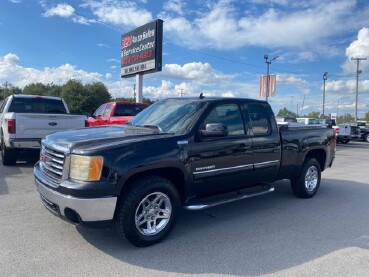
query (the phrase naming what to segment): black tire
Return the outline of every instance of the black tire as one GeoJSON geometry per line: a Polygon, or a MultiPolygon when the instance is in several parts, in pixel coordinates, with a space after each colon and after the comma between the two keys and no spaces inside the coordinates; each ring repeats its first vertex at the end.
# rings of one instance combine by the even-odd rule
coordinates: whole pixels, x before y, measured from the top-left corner
{"type": "Polygon", "coordinates": [[[309,158],[305,160],[299,175],[297,178],[291,180],[291,188],[293,192],[297,197],[304,198],[310,198],[314,196],[317,192],[319,188],[321,179],[321,170],[320,165],[316,159],[312,158],[309,158]]]}
{"type": "Polygon", "coordinates": [[[6,148],[6,147],[2,137],[1,140],[1,153],[2,161],[3,165],[13,165],[16,163],[17,159],[18,153],[17,149],[12,149],[6,148]]]}
{"type": "Polygon", "coordinates": [[[368,133],[365,137],[365,141],[369,143],[369,135],[368,133]]]}
{"type": "Polygon", "coordinates": [[[342,142],[344,144],[346,144],[350,142],[350,139],[343,139],[342,142]]]}
{"type": "Polygon", "coordinates": [[[137,246],[143,247],[152,245],[161,241],[167,237],[175,225],[180,207],[180,197],[176,189],[171,182],[163,178],[155,176],[151,176],[139,179],[133,183],[130,189],[122,195],[117,207],[115,218],[117,228],[121,237],[125,237],[128,241],[137,246]],[[141,223],[136,223],[136,219],[142,218],[141,223]]]}

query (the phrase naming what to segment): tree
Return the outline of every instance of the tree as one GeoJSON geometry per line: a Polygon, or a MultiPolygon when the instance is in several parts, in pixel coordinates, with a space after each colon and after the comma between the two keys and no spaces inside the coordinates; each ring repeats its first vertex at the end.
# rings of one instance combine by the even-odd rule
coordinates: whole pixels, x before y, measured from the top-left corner
{"type": "Polygon", "coordinates": [[[350,114],[346,113],[344,115],[340,116],[338,116],[337,120],[337,124],[345,123],[354,122],[355,118],[350,114]]]}
{"type": "Polygon", "coordinates": [[[75,80],[69,80],[66,84],[62,86],[61,93],[61,97],[63,97],[72,113],[78,113],[89,114],[98,108],[102,103],[109,102],[111,98],[111,96],[106,87],[103,83],[97,82],[92,84],[82,85],[81,81],[75,80]]]}
{"type": "Polygon", "coordinates": [[[311,112],[305,117],[312,118],[320,118],[320,112],[314,111],[312,112],[311,112]]]}
{"type": "Polygon", "coordinates": [[[285,117],[289,117],[296,118],[297,116],[298,115],[293,112],[289,110],[285,107],[283,109],[279,110],[278,114],[276,115],[278,116],[285,117]]]}
{"type": "Polygon", "coordinates": [[[367,122],[368,124],[369,122],[369,112],[367,112],[364,117],[363,120],[367,122]]]}
{"type": "Polygon", "coordinates": [[[86,111],[82,110],[83,103],[86,97],[86,94],[83,85],[81,81],[75,80],[69,80],[67,83],[62,86],[61,95],[61,96],[66,102],[71,113],[82,113],[86,111]]]}
{"type": "Polygon", "coordinates": [[[85,103],[83,108],[87,113],[91,113],[95,111],[101,104],[111,101],[111,96],[106,87],[103,83],[99,82],[95,82],[95,83],[86,85],[85,88],[87,92],[88,96],[85,103]]]}
{"type": "Polygon", "coordinates": [[[0,100],[2,100],[6,98],[11,95],[16,94],[21,94],[23,90],[16,86],[12,86],[14,85],[7,83],[2,86],[0,86],[0,100]]]}
{"type": "Polygon", "coordinates": [[[23,89],[23,94],[30,95],[34,95],[47,96],[48,94],[47,86],[42,83],[33,83],[26,85],[23,89]]]}
{"type": "MultiPolygon", "coordinates": [[[[133,103],[137,102],[136,101],[136,99],[132,98],[128,98],[121,97],[117,98],[116,98],[110,101],[125,101],[133,103]]],[[[151,100],[152,99],[147,98],[143,98],[143,101],[142,102],[150,105],[154,103],[156,102],[151,100]]]]}

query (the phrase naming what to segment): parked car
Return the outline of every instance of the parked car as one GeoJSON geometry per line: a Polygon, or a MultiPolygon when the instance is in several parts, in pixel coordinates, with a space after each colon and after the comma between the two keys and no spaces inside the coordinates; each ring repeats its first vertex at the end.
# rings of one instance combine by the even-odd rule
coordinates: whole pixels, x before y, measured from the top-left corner
{"type": "Polygon", "coordinates": [[[340,124],[332,127],[335,128],[337,133],[337,142],[340,143],[347,144],[351,139],[351,126],[346,124],[340,124]]]}
{"type": "Polygon", "coordinates": [[[146,108],[149,104],[141,103],[136,103],[122,101],[110,102],[102,104],[93,114],[92,116],[88,118],[87,127],[104,125],[121,124],[127,123],[130,120],[141,111],[146,108]]]}
{"type": "Polygon", "coordinates": [[[335,120],[331,119],[319,119],[319,124],[323,124],[334,128],[336,132],[337,136],[337,142],[340,143],[347,144],[351,139],[351,127],[347,124],[341,124],[337,125],[335,120]]]}
{"type": "MultiPolygon", "coordinates": [[[[311,198],[316,194],[320,185],[322,171],[332,166],[335,154],[336,145],[334,129],[324,126],[283,126],[278,129],[273,112],[268,102],[258,100],[230,98],[205,98],[177,98],[161,100],[147,108],[125,125],[104,126],[56,133],[47,136],[42,142],[41,160],[34,167],[35,183],[42,202],[49,211],[75,224],[111,222],[116,224],[119,234],[135,245],[146,246],[159,242],[169,235],[174,226],[181,206],[189,210],[198,210],[274,191],[273,181],[290,178],[293,193],[300,198],[311,198]]],[[[312,201],[306,204],[308,210],[314,209],[312,201]]]]}
{"type": "Polygon", "coordinates": [[[12,95],[5,99],[0,107],[0,134],[2,163],[5,165],[11,165],[16,163],[19,151],[39,150],[41,146],[41,139],[47,135],[55,132],[84,127],[88,118],[84,115],[76,115],[70,114],[67,106],[63,99],[58,97],[51,97],[32,95],[12,95]]]}
{"type": "Polygon", "coordinates": [[[315,124],[319,124],[319,120],[315,118],[296,118],[297,122],[303,124],[308,125],[315,124]]]}
{"type": "Polygon", "coordinates": [[[277,122],[297,122],[296,118],[290,117],[285,117],[277,116],[275,117],[277,122]]]}

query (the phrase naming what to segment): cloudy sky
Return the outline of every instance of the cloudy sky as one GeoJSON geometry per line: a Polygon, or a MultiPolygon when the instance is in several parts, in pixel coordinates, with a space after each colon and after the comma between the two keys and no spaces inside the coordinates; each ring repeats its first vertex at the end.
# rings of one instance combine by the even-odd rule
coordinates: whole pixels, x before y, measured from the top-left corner
{"type": "MultiPolygon", "coordinates": [[[[259,77],[266,74],[265,54],[272,58],[278,56],[270,66],[270,74],[277,74],[277,96],[268,99],[275,112],[284,107],[299,113],[322,112],[323,92],[323,74],[327,71],[325,114],[334,112],[355,114],[356,64],[351,58],[369,56],[369,3],[365,0],[322,1],[318,0],[295,1],[291,0],[243,0],[239,1],[225,0],[216,1],[206,0],[139,0],[133,1],[110,0],[0,0],[0,86],[6,82],[21,87],[35,82],[63,84],[70,79],[78,79],[85,83],[100,81],[105,83],[113,97],[132,97],[135,78],[120,79],[120,41],[123,34],[156,19],[164,19],[163,58],[163,72],[144,75],[144,97],[155,100],[166,97],[179,96],[181,92],[186,96],[197,96],[201,91],[206,95],[259,98],[259,77]]],[[[369,110],[369,60],[360,62],[358,113],[360,118],[369,110]]]]}

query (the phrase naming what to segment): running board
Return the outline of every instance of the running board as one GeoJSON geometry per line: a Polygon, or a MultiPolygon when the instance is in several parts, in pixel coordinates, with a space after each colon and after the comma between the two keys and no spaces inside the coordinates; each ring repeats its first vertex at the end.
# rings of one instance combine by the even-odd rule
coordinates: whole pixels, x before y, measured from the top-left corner
{"type": "Polygon", "coordinates": [[[258,189],[252,188],[251,191],[248,189],[216,196],[201,199],[197,199],[189,202],[183,206],[184,209],[191,210],[201,210],[216,206],[223,204],[232,202],[240,200],[270,193],[274,191],[274,187],[268,184],[262,186],[258,189]]]}

